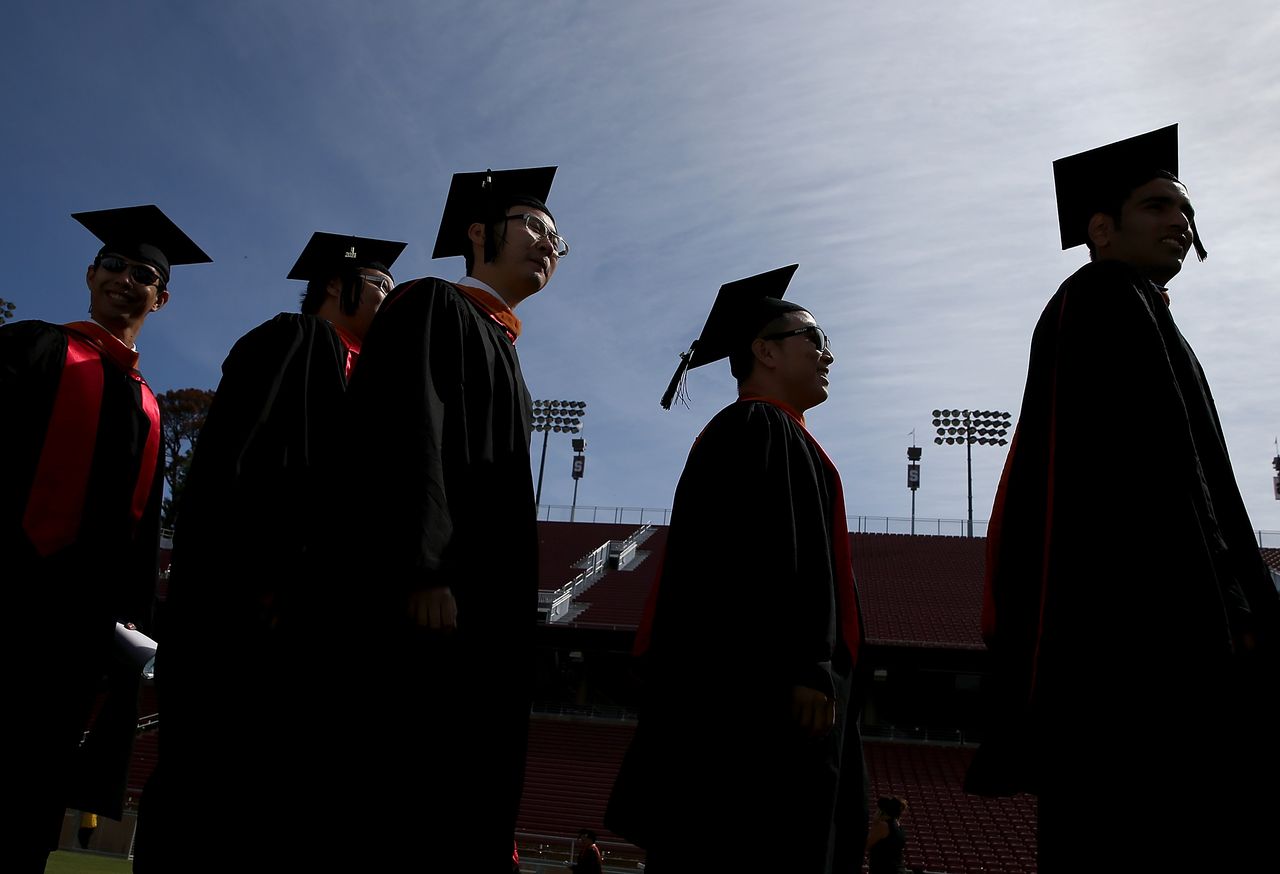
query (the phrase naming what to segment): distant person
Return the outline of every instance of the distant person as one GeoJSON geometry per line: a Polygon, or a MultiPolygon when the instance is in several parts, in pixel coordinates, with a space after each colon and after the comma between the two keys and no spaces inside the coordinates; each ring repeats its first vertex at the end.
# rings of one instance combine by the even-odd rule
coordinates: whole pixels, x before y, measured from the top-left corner
{"type": "Polygon", "coordinates": [[[906,834],[900,823],[900,819],[907,809],[907,803],[901,798],[890,796],[878,798],[875,817],[868,834],[867,844],[868,874],[908,874],[905,860],[906,834]]]}
{"type": "Polygon", "coordinates": [[[529,453],[532,406],[516,350],[522,326],[514,308],[545,289],[569,249],[546,202],[555,167],[455,174],[445,206],[433,256],[465,258],[466,275],[453,282],[427,277],[398,285],[374,319],[352,382],[346,443],[354,456],[344,463],[344,515],[332,589],[343,593],[344,617],[358,642],[345,669],[356,685],[350,692],[377,704],[377,743],[352,744],[345,767],[361,781],[359,819],[353,830],[362,864],[439,871],[507,870],[522,787],[532,689],[538,581],[536,514],[529,453]]]}
{"type": "Polygon", "coordinates": [[[96,814],[91,812],[81,812],[77,834],[77,841],[82,850],[87,850],[91,840],[98,826],[98,818],[96,814]]]}
{"type": "Polygon", "coordinates": [[[1178,178],[1177,128],[1172,126],[1054,162],[1063,248],[1087,244],[1091,260],[1058,288],[1036,326],[1020,418],[997,494],[989,531],[983,631],[993,659],[992,724],[968,774],[968,789],[985,794],[1038,794],[1040,872],[1111,870],[1240,870],[1257,860],[1275,859],[1274,828],[1280,817],[1280,795],[1259,789],[1280,783],[1272,705],[1279,677],[1280,605],[1237,488],[1214,403],[1202,367],[1173,320],[1167,287],[1191,251],[1206,257],[1187,187],[1178,178]],[[1127,800],[1107,848],[1082,837],[1082,825],[1108,787],[1123,786],[1127,800]],[[1228,837],[1213,821],[1189,827],[1186,813],[1215,799],[1251,798],[1233,818],[1228,837]],[[1099,435],[1099,425],[1132,441],[1133,453],[1099,435]]]}
{"type": "Polygon", "coordinates": [[[148,627],[156,582],[163,466],[159,405],[138,368],[137,339],[147,318],[167,305],[171,266],[206,262],[210,259],[154,205],[80,213],[73,216],[103,242],[85,275],[89,293],[89,318],[63,325],[24,320],[0,326],[0,404],[5,412],[0,444],[5,473],[0,479],[0,551],[8,614],[20,618],[23,632],[3,635],[13,705],[28,715],[6,784],[13,788],[6,861],[17,872],[43,871],[49,850],[56,845],[73,779],[73,763],[101,681],[110,662],[117,621],[148,627]]]}
{"type": "Polygon", "coordinates": [[[868,817],[854,675],[862,633],[840,475],[806,427],[804,413],[827,400],[832,354],[827,336],[807,309],[780,299],[795,269],[794,265],[722,286],[705,326],[662,401],[668,406],[685,369],[729,358],[740,399],[716,415],[696,440],[677,487],[666,555],[635,644],[644,685],[637,730],[614,787],[605,821],[611,830],[646,849],[648,871],[725,870],[726,846],[747,847],[759,871],[822,872],[857,870],[864,852],[868,817]],[[695,844],[691,835],[712,836],[695,844]]]}
{"type": "Polygon", "coordinates": [[[577,845],[577,860],[571,870],[576,874],[601,874],[603,865],[602,853],[596,843],[597,837],[594,831],[587,829],[583,829],[578,832],[577,845]]]}
{"type": "Polygon", "coordinates": [[[324,707],[315,677],[317,648],[331,645],[330,627],[320,628],[320,591],[313,565],[316,540],[330,538],[347,513],[342,482],[331,479],[333,467],[348,457],[340,443],[346,389],[373,317],[394,282],[389,271],[406,243],[316,231],[287,276],[307,283],[299,313],[282,313],[242,336],[223,363],[223,374],[196,445],[179,506],[157,672],[163,728],[157,768],[144,794],[136,868],[142,872],[170,867],[187,856],[182,811],[190,809],[236,810],[238,832],[254,842],[259,860],[295,854],[315,790],[314,721],[324,707]]]}

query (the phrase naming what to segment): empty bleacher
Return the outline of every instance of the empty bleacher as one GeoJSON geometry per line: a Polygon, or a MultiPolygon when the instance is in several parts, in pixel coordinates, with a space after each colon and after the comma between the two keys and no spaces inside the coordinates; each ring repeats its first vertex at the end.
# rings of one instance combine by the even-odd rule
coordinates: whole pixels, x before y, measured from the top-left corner
{"type": "Polygon", "coordinates": [[[635,628],[639,624],[650,589],[656,580],[661,566],[661,556],[665,548],[668,528],[656,528],[642,546],[643,558],[622,570],[612,570],[579,597],[579,601],[587,606],[571,623],[576,626],[583,627],[635,628]]]}
{"type": "Polygon", "coordinates": [[[592,828],[605,840],[619,840],[603,826],[604,810],[623,756],[634,732],[634,723],[551,718],[536,716],[531,720],[524,790],[517,825],[520,831],[557,835],[575,835],[580,828],[592,828]]]}
{"type": "MultiPolygon", "coordinates": [[[[1027,874],[1035,870],[1036,801],[1028,795],[999,800],[967,795],[961,790],[964,774],[973,755],[972,748],[868,740],[865,749],[873,800],[880,795],[897,795],[909,801],[909,811],[902,821],[909,833],[908,858],[909,866],[955,873],[975,871],[1027,874]]],[[[593,828],[606,841],[620,840],[603,827],[603,815],[616,773],[635,729],[631,723],[535,717],[531,724],[524,793],[517,826],[523,832],[571,836],[580,828],[593,828]]]]}
{"type": "Polygon", "coordinates": [[[893,794],[907,800],[910,809],[901,822],[908,833],[907,859],[909,867],[948,872],[1005,872],[1019,874],[1036,871],[1036,805],[1034,797],[1022,795],[1011,798],[986,798],[965,794],[961,787],[974,750],[966,747],[886,742],[867,740],[864,745],[873,798],[893,794]]]}
{"type": "Polygon", "coordinates": [[[851,535],[852,561],[858,583],[869,644],[958,649],[983,649],[980,626],[986,539],[960,537],[862,533],[851,535]]]}
{"type": "Polygon", "coordinates": [[[581,523],[539,521],[538,525],[539,545],[539,590],[555,590],[572,580],[580,572],[574,566],[593,551],[610,540],[623,540],[635,532],[638,525],[581,523]]]}

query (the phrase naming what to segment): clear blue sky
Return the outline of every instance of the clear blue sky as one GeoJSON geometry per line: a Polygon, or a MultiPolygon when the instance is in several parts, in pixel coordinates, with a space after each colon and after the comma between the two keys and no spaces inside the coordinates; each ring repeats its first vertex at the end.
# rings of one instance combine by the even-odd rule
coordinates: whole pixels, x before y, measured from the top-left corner
{"type": "MultiPolygon", "coordinates": [[[[918,514],[954,518],[965,514],[964,451],[931,444],[930,410],[940,407],[1019,409],[1030,333],[1047,298],[1086,255],[1059,251],[1051,171],[1052,159],[1178,121],[1183,165],[1211,259],[1189,264],[1171,286],[1175,316],[1206,367],[1254,527],[1280,530],[1280,503],[1271,498],[1273,440],[1280,429],[1277,358],[1280,276],[1280,16],[1273,2],[916,2],[529,2],[226,0],[215,2],[17,2],[6,5],[2,219],[9,266],[0,295],[18,302],[18,317],[68,321],[85,313],[84,269],[97,247],[69,212],[156,202],[213,256],[215,264],[175,269],[171,305],[148,321],[140,340],[143,370],[157,389],[216,386],[221,360],[237,337],[279,311],[296,308],[300,285],[283,278],[314,229],[410,241],[395,275],[459,277],[462,263],[428,258],[451,172],[555,163],[561,167],[549,202],[573,250],[546,291],[522,305],[521,356],[533,396],[587,400],[588,465],[579,504],[667,507],[693,436],[734,393],[726,365],[691,372],[692,408],[662,412],[656,402],[723,282],[799,261],[789,297],[809,306],[833,339],[832,399],[808,418],[843,473],[849,514],[906,516],[905,451],[914,428],[926,447],[918,514]]],[[[1099,517],[1142,511],[1143,443],[1161,438],[1133,422],[1110,437],[1133,462],[1133,478],[1099,500],[1099,517]]],[[[567,439],[552,440],[543,502],[568,504],[572,492],[567,439]]],[[[987,517],[1004,450],[975,449],[975,515],[987,517]]]]}

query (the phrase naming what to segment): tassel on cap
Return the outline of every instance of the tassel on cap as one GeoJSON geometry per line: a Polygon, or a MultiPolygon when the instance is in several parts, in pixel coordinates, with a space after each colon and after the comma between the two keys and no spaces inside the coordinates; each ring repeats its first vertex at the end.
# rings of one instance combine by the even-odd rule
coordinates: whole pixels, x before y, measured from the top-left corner
{"type": "Polygon", "coordinates": [[[687,352],[681,353],[680,357],[681,361],[660,401],[660,406],[665,410],[670,410],[673,399],[679,397],[682,401],[685,397],[685,377],[696,345],[696,341],[687,352]]]}
{"type": "Polygon", "coordinates": [[[1207,257],[1207,251],[1202,242],[1195,224],[1194,217],[1189,220],[1190,229],[1193,235],[1193,245],[1199,261],[1203,262],[1207,257]]]}

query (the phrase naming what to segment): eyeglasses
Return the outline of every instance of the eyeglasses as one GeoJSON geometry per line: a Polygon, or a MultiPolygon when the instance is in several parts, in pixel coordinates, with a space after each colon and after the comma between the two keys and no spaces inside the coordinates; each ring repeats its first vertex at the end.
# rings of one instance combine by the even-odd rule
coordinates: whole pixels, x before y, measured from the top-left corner
{"type": "Polygon", "coordinates": [[[139,285],[160,285],[162,280],[159,274],[155,269],[143,264],[130,264],[121,257],[113,255],[106,255],[95,258],[95,266],[99,266],[111,273],[122,273],[127,271],[131,279],[139,285]]]}
{"type": "Polygon", "coordinates": [[[552,230],[540,217],[531,213],[525,213],[506,216],[506,221],[522,219],[527,230],[536,238],[546,238],[551,243],[554,255],[558,258],[564,258],[568,253],[569,247],[565,239],[552,230]]]}
{"type": "Polygon", "coordinates": [[[365,282],[380,290],[384,295],[389,293],[393,286],[393,282],[386,277],[374,274],[359,274],[360,278],[365,282]]]}
{"type": "Polygon", "coordinates": [[[788,331],[762,335],[760,339],[771,340],[779,340],[794,336],[803,336],[811,342],[819,352],[827,351],[830,347],[829,338],[820,327],[813,325],[788,331]]]}

